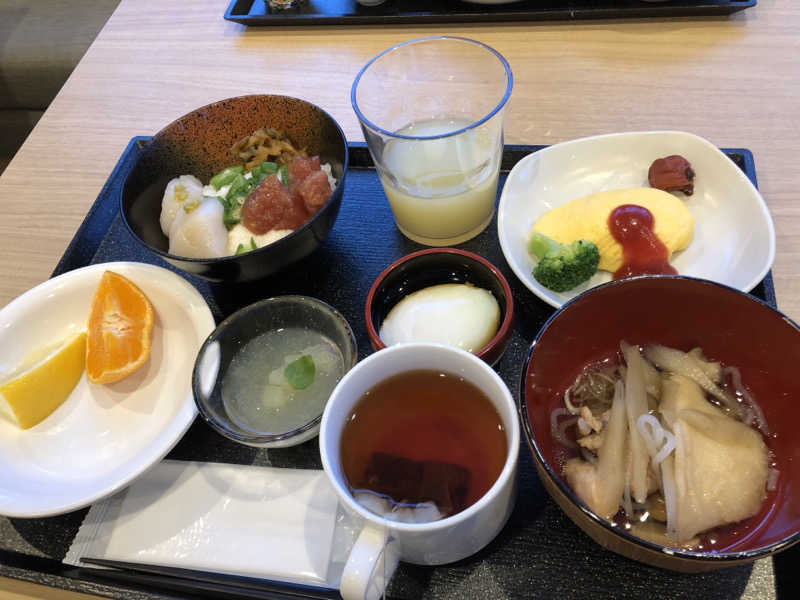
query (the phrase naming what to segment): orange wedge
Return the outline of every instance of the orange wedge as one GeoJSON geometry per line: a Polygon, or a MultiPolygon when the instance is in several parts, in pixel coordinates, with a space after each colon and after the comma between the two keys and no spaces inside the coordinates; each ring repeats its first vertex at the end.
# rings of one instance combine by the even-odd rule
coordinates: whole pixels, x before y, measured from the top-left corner
{"type": "Polygon", "coordinates": [[[105,271],[93,298],[87,328],[86,371],[89,382],[103,384],[116,382],[133,373],[147,361],[150,353],[154,314],[152,305],[143,292],[133,283],[123,276],[111,271],[105,271]]]}

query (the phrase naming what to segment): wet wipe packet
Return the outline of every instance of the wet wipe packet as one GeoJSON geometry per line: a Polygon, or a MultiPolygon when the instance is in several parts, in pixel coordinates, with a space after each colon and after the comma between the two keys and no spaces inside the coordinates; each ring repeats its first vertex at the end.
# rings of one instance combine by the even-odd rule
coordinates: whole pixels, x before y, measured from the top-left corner
{"type": "Polygon", "coordinates": [[[128,488],[92,506],[64,560],[68,564],[82,567],[81,556],[225,573],[337,589],[344,561],[361,526],[339,507],[336,495],[323,471],[164,460],[138,479],[128,488]]]}

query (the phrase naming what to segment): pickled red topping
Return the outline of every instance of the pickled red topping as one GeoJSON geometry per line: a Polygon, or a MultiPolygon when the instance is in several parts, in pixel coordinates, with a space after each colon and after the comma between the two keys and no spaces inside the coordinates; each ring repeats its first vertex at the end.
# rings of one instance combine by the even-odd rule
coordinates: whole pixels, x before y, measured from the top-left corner
{"type": "Polygon", "coordinates": [[[261,235],[275,229],[295,229],[301,226],[308,218],[308,214],[295,204],[288,188],[281,183],[277,175],[271,175],[252,191],[243,204],[241,215],[244,226],[255,234],[261,235]]]}
{"type": "Polygon", "coordinates": [[[289,187],[282,184],[277,174],[271,175],[252,191],[245,201],[241,211],[242,222],[251,232],[260,235],[274,229],[297,229],[319,210],[329,198],[332,192],[327,175],[321,168],[319,156],[309,157],[297,157],[288,166],[289,187]]]}
{"type": "Polygon", "coordinates": [[[294,183],[301,183],[307,176],[316,171],[320,171],[321,168],[319,156],[315,156],[311,157],[296,157],[288,166],[290,186],[294,183]]]}
{"type": "Polygon", "coordinates": [[[672,155],[664,158],[660,158],[654,161],[650,167],[648,173],[648,179],[651,187],[670,192],[675,191],[680,191],[688,195],[692,195],[694,188],[693,182],[695,175],[690,163],[683,157],[679,155],[672,155]]]}
{"type": "Polygon", "coordinates": [[[298,187],[298,191],[303,200],[306,210],[312,215],[316,213],[325,203],[331,195],[331,190],[327,174],[320,170],[312,173],[307,177],[303,181],[298,187]]]}
{"type": "Polygon", "coordinates": [[[644,207],[631,204],[627,204],[616,207],[610,214],[608,220],[608,226],[612,235],[623,247],[623,264],[613,275],[613,279],[617,279],[645,274],[676,274],[677,272],[668,262],[669,253],[667,248],[654,232],[654,219],[652,213],[644,207]]]}
{"type": "Polygon", "coordinates": [[[297,157],[289,166],[289,176],[290,190],[298,206],[302,206],[307,212],[309,216],[313,216],[325,203],[332,193],[326,173],[321,170],[320,161],[318,156],[308,158],[297,157]]]}

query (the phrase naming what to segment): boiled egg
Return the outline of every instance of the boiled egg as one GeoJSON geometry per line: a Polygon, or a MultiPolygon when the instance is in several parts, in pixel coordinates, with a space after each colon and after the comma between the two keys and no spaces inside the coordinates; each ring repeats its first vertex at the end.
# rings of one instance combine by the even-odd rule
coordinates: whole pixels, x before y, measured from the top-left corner
{"type": "Polygon", "coordinates": [[[448,283],[424,288],[407,295],[391,309],[382,324],[379,335],[382,341],[388,346],[398,343],[416,341],[437,342],[455,346],[474,353],[485,347],[498,331],[500,320],[500,308],[498,302],[488,290],[468,284],[448,283]]]}

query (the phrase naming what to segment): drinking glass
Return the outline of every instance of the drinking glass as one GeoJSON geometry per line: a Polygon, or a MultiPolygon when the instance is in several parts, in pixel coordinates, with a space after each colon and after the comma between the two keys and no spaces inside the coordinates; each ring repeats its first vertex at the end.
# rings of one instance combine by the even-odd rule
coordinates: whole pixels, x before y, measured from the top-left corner
{"type": "Polygon", "coordinates": [[[351,90],[351,100],[398,227],[410,239],[429,246],[455,245],[476,236],[489,224],[494,213],[499,169],[502,155],[504,113],[514,83],[511,69],[503,56],[485,44],[465,38],[437,36],[404,42],[382,52],[369,61],[357,75],[351,90]]]}

